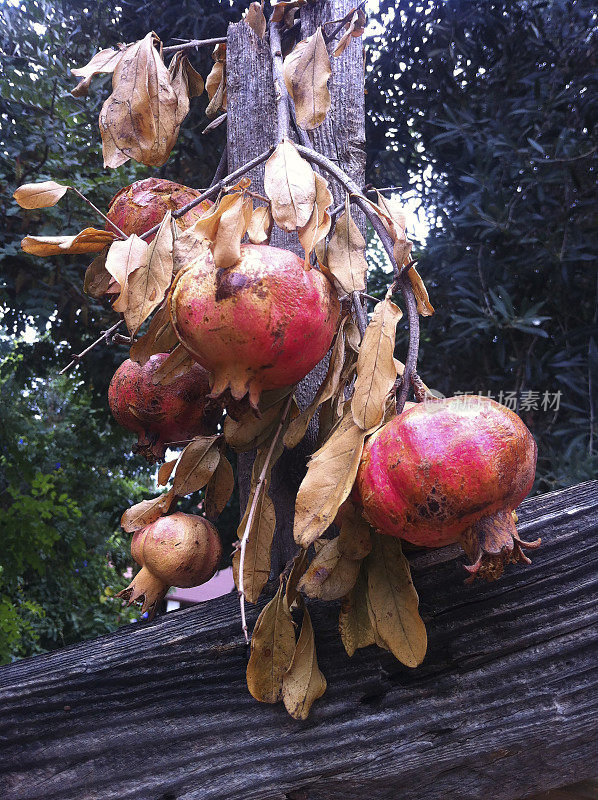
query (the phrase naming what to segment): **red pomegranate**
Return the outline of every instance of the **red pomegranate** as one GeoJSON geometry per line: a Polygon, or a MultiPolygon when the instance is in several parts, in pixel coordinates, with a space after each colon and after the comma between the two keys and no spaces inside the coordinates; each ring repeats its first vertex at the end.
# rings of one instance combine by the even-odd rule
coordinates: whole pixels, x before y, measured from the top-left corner
{"type": "MultiPolygon", "coordinates": [[[[175,211],[197,198],[202,194],[198,190],[169,181],[152,177],[138,181],[120,190],[111,201],[107,216],[115,225],[127,235],[135,234],[139,236],[161,222],[167,211],[175,211]]],[[[205,200],[176,220],[180,230],[184,230],[194,224],[212,205],[211,201],[205,200]]],[[[146,240],[151,243],[153,235],[146,240]]]]}
{"type": "Polygon", "coordinates": [[[136,562],[142,567],[128,587],[115,596],[122,598],[130,605],[136,602],[142,602],[142,612],[147,611],[150,619],[154,616],[157,608],[171,586],[186,588],[199,585],[206,582],[215,574],[222,555],[222,549],[217,530],[212,524],[202,517],[177,512],[160,518],[153,523],[135,532],[131,544],[131,553],[136,562]]]}
{"type": "Polygon", "coordinates": [[[167,359],[168,353],[153,355],[143,366],[129,359],[122,363],[112,378],[108,393],[109,404],[114,417],[120,425],[138,434],[138,441],[133,450],[152,462],[162,460],[168,443],[186,442],[198,434],[213,433],[222,412],[219,404],[209,399],[209,376],[199,364],[194,365],[190,371],[166,386],[152,383],[153,377],[160,366],[167,359]]]}
{"type": "Polygon", "coordinates": [[[529,561],[522,551],[522,547],[535,548],[540,542],[529,543],[519,540],[512,512],[528,494],[534,482],[537,449],[533,437],[519,417],[509,409],[489,399],[469,396],[427,401],[409,409],[385,425],[366,442],[356,482],[357,494],[363,505],[365,516],[380,532],[402,538],[418,546],[438,547],[459,541],[474,564],[467,569],[473,574],[490,579],[500,577],[506,562],[529,561]]]}
{"type": "Polygon", "coordinates": [[[169,297],[172,322],[177,335],[184,346],[212,375],[212,397],[219,397],[228,387],[234,399],[239,400],[248,393],[251,404],[256,407],[262,390],[291,386],[301,379],[321,360],[328,350],[337,327],[340,305],[332,285],[317,269],[305,270],[301,259],[292,252],[269,246],[242,244],[240,260],[233,267],[216,269],[210,251],[203,254],[178,274],[169,297]]]}

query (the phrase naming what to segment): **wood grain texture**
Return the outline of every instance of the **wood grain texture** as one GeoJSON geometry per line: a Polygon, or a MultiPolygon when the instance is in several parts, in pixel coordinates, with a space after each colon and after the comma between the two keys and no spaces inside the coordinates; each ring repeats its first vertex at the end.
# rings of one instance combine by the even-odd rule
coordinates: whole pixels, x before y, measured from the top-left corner
{"type": "Polygon", "coordinates": [[[0,795],[4,800],[258,800],[299,796],[312,800],[480,800],[510,800],[595,776],[598,741],[598,481],[525,501],[519,511],[523,538],[544,537],[530,568],[511,567],[498,583],[463,586],[462,558],[413,571],[429,636],[429,652],[422,666],[411,671],[372,646],[347,659],[336,629],[338,605],[310,603],[320,666],[330,686],[305,723],[292,720],[281,706],[260,706],[247,693],[244,678],[246,660],[235,595],[164,616],[152,623],[132,625],[112,635],[0,669],[0,795]]]}

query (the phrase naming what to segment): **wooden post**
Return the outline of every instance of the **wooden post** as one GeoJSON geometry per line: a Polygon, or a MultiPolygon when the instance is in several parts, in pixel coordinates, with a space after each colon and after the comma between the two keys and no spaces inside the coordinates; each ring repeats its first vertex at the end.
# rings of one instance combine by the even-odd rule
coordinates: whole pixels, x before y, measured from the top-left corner
{"type": "MultiPolygon", "coordinates": [[[[275,143],[276,124],[271,59],[268,41],[257,36],[245,22],[229,25],[227,40],[227,141],[229,170],[234,170],[275,143]]],[[[330,84],[332,99],[332,108],[325,122],[311,134],[313,147],[334,160],[361,186],[364,182],[365,168],[364,133],[365,129],[363,53],[361,41],[354,39],[341,58],[331,58],[333,73],[330,84]]],[[[295,497],[304,473],[307,458],[314,448],[318,429],[314,421],[302,443],[291,452],[286,451],[273,470],[270,493],[275,505],[277,526],[272,554],[272,573],[277,575],[296,551],[292,534],[295,497]]],[[[355,5],[349,0],[321,0],[301,9],[302,36],[309,36],[322,22],[343,17],[355,5]]],[[[327,363],[326,359],[299,384],[296,397],[303,408],[312,400],[325,374],[327,363]]],[[[239,456],[239,483],[241,508],[245,508],[253,454],[239,456]]],[[[296,234],[289,234],[275,228],[270,244],[303,254],[296,234]]],[[[263,193],[263,165],[249,173],[254,190],[263,193]]],[[[339,187],[332,184],[331,189],[337,203],[342,197],[339,187]]]]}
{"type": "Polygon", "coordinates": [[[260,705],[249,695],[245,682],[246,650],[240,630],[236,594],[145,623],[129,625],[114,634],[0,668],[0,798],[6,800],[339,800],[511,800],[597,776],[598,710],[598,481],[525,501],[519,510],[521,536],[544,539],[530,567],[510,567],[498,583],[464,585],[463,557],[442,563],[415,562],[413,574],[429,636],[428,653],[421,667],[411,670],[373,646],[347,657],[337,632],[338,604],[310,603],[320,665],[329,686],[304,723],[291,719],[282,705],[260,705]]]}

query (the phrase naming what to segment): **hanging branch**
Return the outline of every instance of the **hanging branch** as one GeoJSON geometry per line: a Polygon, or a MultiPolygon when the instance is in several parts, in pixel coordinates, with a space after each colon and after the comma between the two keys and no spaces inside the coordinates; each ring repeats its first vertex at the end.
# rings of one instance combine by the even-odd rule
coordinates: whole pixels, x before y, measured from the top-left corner
{"type": "Polygon", "coordinates": [[[253,496],[240,546],[239,573],[239,588],[240,608],[242,627],[246,643],[248,644],[249,640],[245,610],[244,573],[244,568],[246,549],[249,536],[256,510],[261,488],[265,480],[274,449],[279,438],[293,398],[293,392],[291,392],[283,410],[278,427],[269,448],[261,471],[257,482],[253,492],[253,496]]]}
{"type": "Polygon", "coordinates": [[[103,341],[108,339],[113,332],[122,324],[123,320],[121,319],[107,330],[103,332],[101,336],[79,354],[74,356],[70,363],[59,372],[61,375],[77,364],[94,348],[103,341]]]}
{"type": "Polygon", "coordinates": [[[120,237],[125,240],[129,237],[114,223],[98,208],[81,192],[75,186],[69,186],[70,189],[87,204],[117,233],[120,237]]]}
{"type": "Polygon", "coordinates": [[[215,37],[215,38],[200,40],[190,40],[177,45],[168,46],[162,49],[162,53],[173,53],[177,52],[205,46],[213,46],[222,43],[226,43],[228,37],[215,37]]]}

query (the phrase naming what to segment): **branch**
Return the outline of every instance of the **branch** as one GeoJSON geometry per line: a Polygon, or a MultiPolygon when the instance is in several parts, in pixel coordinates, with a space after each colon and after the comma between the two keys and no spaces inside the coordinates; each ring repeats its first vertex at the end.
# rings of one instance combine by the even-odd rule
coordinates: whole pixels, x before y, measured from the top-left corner
{"type": "Polygon", "coordinates": [[[263,485],[274,449],[281,432],[293,398],[293,392],[291,392],[285,406],[277,429],[271,443],[256,485],[253,492],[252,500],[247,520],[240,547],[239,574],[239,586],[240,608],[242,627],[246,643],[249,644],[249,640],[245,610],[244,573],[244,567],[246,548],[257,505],[261,487],[263,485]]]}
{"type": "Polygon", "coordinates": [[[404,407],[406,401],[413,376],[416,374],[419,345],[419,317],[416,301],[410,281],[405,271],[398,279],[397,283],[401,290],[406,300],[409,329],[409,345],[399,395],[396,402],[396,407],[397,415],[401,413],[404,407]]]}
{"type": "Polygon", "coordinates": [[[367,321],[364,309],[362,303],[362,298],[363,294],[355,290],[352,294],[352,302],[355,313],[357,323],[362,340],[367,326],[367,321]]]}
{"type": "Polygon", "coordinates": [[[215,38],[200,40],[192,40],[176,45],[166,47],[162,49],[162,53],[172,53],[205,46],[210,46],[222,43],[226,43],[228,37],[215,37],[215,38]]]}
{"type": "Polygon", "coordinates": [[[107,224],[123,239],[125,240],[129,237],[115,224],[81,192],[73,186],[69,186],[70,189],[94,210],[100,217],[104,219],[107,224]]]}
{"type": "Polygon", "coordinates": [[[357,6],[353,8],[340,20],[338,25],[331,33],[327,34],[324,33],[323,36],[325,43],[327,44],[333,40],[342,29],[351,19],[354,13],[365,5],[366,0],[362,0],[357,6]]]}
{"type": "Polygon", "coordinates": [[[214,175],[209,188],[211,188],[222,179],[226,172],[227,167],[228,157],[227,146],[225,145],[218,164],[214,175]]]}
{"type": "Polygon", "coordinates": [[[103,341],[108,339],[111,334],[122,324],[123,320],[121,319],[107,330],[103,332],[101,336],[79,354],[74,356],[70,363],[59,372],[61,375],[67,372],[72,367],[79,363],[90,351],[103,341]]]}
{"type": "Polygon", "coordinates": [[[290,119],[289,110],[289,104],[290,100],[284,79],[283,68],[283,62],[281,46],[281,31],[279,23],[270,22],[270,47],[272,59],[272,68],[275,98],[277,118],[277,141],[280,142],[284,138],[288,136],[290,119]]]}

